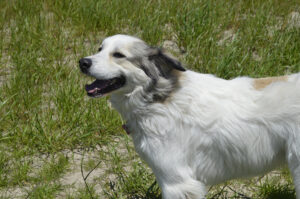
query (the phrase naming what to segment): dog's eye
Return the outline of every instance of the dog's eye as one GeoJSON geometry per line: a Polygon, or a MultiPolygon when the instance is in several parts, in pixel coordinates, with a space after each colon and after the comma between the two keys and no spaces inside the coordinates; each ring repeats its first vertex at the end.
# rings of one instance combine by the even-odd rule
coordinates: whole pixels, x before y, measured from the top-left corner
{"type": "Polygon", "coordinates": [[[113,57],[118,58],[124,58],[126,56],[118,52],[114,52],[116,53],[113,53],[113,57]]]}
{"type": "Polygon", "coordinates": [[[102,49],[102,48],[101,46],[98,50],[99,53],[102,49]]]}

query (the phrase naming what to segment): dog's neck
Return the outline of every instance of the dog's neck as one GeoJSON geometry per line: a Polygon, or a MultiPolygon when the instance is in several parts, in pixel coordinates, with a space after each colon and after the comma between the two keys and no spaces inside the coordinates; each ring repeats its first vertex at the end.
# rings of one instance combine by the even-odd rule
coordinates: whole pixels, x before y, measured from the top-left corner
{"type": "Polygon", "coordinates": [[[134,92],[127,94],[123,94],[119,93],[111,95],[110,101],[114,109],[116,109],[120,114],[125,121],[132,121],[136,120],[137,115],[140,111],[144,110],[148,107],[149,108],[148,103],[145,99],[142,94],[144,92],[140,91],[137,91],[140,89],[136,89],[134,92]]]}
{"type": "Polygon", "coordinates": [[[181,74],[176,72],[171,78],[167,79],[159,79],[154,86],[151,81],[148,85],[142,86],[138,86],[131,92],[125,92],[127,93],[120,92],[116,92],[111,95],[110,101],[112,105],[120,114],[124,120],[132,122],[136,120],[141,117],[141,113],[146,114],[150,112],[152,108],[156,107],[157,104],[162,104],[167,105],[170,99],[174,93],[176,93],[179,87],[178,81],[181,74]]]}

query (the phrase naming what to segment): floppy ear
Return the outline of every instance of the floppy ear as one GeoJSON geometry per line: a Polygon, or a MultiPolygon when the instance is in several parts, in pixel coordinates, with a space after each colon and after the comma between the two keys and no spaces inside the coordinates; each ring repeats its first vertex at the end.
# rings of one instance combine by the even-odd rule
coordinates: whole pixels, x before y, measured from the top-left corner
{"type": "Polygon", "coordinates": [[[165,53],[160,49],[158,48],[151,48],[149,56],[149,60],[153,62],[163,76],[166,77],[170,74],[172,70],[185,71],[187,70],[182,66],[180,62],[174,58],[172,56],[165,53]]]}

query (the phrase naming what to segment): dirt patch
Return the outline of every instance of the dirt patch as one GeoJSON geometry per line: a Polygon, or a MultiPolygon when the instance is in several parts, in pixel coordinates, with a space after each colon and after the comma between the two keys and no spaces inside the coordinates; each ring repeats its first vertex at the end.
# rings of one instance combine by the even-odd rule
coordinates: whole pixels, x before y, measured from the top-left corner
{"type": "Polygon", "coordinates": [[[262,60],[262,57],[257,53],[259,52],[256,51],[252,52],[252,56],[253,60],[257,61],[258,62],[262,60]]]}
{"type": "Polygon", "coordinates": [[[3,189],[5,190],[0,190],[0,198],[4,197],[5,198],[22,199],[26,198],[28,195],[29,187],[13,187],[15,188],[3,189]]]}
{"type": "Polygon", "coordinates": [[[163,42],[163,48],[168,50],[172,52],[180,53],[181,51],[176,42],[169,40],[167,40],[163,42]]]}
{"type": "MultiPolygon", "coordinates": [[[[131,142],[127,139],[129,138],[120,136],[113,138],[108,145],[102,146],[98,146],[92,149],[84,149],[64,150],[52,155],[44,154],[39,154],[32,156],[26,156],[19,161],[30,162],[31,172],[27,174],[28,177],[39,178],[40,173],[50,162],[57,162],[60,158],[65,157],[68,162],[65,169],[60,177],[49,182],[60,185],[63,188],[57,194],[56,198],[66,198],[71,195],[78,194],[78,190],[84,190],[86,187],[85,183],[89,184],[88,185],[90,189],[92,186],[95,192],[98,196],[103,196],[103,187],[110,181],[116,181],[117,176],[112,170],[113,154],[116,154],[122,158],[120,164],[127,163],[124,167],[124,171],[132,171],[131,161],[127,147],[131,148],[130,151],[133,151],[131,142]]],[[[0,197],[22,199],[27,197],[39,184],[35,184],[34,182],[27,182],[25,186],[6,187],[5,189],[0,189],[0,197]]],[[[13,160],[10,164],[14,164],[13,160]]]]}
{"type": "Polygon", "coordinates": [[[230,44],[231,43],[235,40],[237,35],[236,34],[234,30],[232,29],[231,29],[224,31],[222,34],[221,38],[217,43],[217,45],[221,46],[230,44]]]}
{"type": "Polygon", "coordinates": [[[300,13],[298,12],[291,12],[288,16],[288,27],[291,28],[300,28],[300,13]]]}
{"type": "Polygon", "coordinates": [[[104,176],[107,172],[107,168],[105,164],[100,160],[98,151],[92,151],[85,153],[85,152],[81,150],[77,150],[75,151],[65,151],[63,152],[66,156],[70,158],[70,162],[69,164],[71,165],[67,173],[62,176],[59,180],[62,185],[65,186],[69,187],[69,189],[74,190],[85,187],[85,182],[89,184],[93,184],[97,194],[101,194],[102,190],[101,186],[99,183],[95,183],[96,179],[99,179],[99,177],[104,176]],[[91,160],[94,160],[97,164],[95,165],[94,169],[86,169],[85,167],[86,163],[91,160]],[[86,180],[84,182],[84,178],[86,178],[86,180]],[[98,161],[100,164],[98,165],[98,161]],[[87,179],[86,177],[88,175],[87,179]]]}
{"type": "Polygon", "coordinates": [[[0,56],[0,87],[1,87],[7,83],[10,78],[12,74],[13,66],[11,59],[11,56],[10,56],[5,53],[3,53],[2,58],[0,56]]]}
{"type": "Polygon", "coordinates": [[[281,17],[276,17],[276,24],[272,25],[267,27],[267,34],[269,37],[273,37],[275,34],[277,32],[281,30],[284,23],[283,22],[283,18],[281,17]]]}

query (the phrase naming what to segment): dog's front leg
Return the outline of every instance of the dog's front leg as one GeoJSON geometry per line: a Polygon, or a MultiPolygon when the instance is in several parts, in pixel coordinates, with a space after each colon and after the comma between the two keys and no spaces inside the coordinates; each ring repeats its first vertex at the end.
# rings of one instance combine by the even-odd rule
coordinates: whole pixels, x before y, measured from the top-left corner
{"type": "Polygon", "coordinates": [[[298,167],[294,169],[293,173],[294,177],[294,182],[296,191],[296,195],[297,199],[300,199],[300,165],[298,165],[298,167]]]}
{"type": "Polygon", "coordinates": [[[295,187],[296,193],[296,198],[299,199],[300,199],[300,145],[297,143],[300,143],[300,137],[299,135],[299,139],[289,145],[288,160],[288,165],[292,175],[295,187]]]}
{"type": "Polygon", "coordinates": [[[293,164],[290,164],[289,166],[292,174],[295,187],[296,193],[296,198],[299,199],[300,199],[300,163],[299,161],[297,165],[293,164]]]}
{"type": "MultiPolygon", "coordinates": [[[[145,160],[152,170],[162,191],[163,199],[205,199],[206,192],[206,188],[205,184],[197,180],[197,175],[194,167],[190,157],[191,151],[190,153],[189,138],[185,142],[185,137],[175,136],[176,129],[166,129],[161,137],[147,136],[153,134],[153,128],[149,128],[146,126],[157,127],[157,120],[154,121],[148,120],[146,124],[140,128],[139,134],[132,134],[134,144],[136,150],[142,159],[145,160]]],[[[163,122],[164,125],[170,122],[168,121],[163,122]]],[[[169,126],[176,126],[174,123],[169,126]]],[[[182,133],[177,133],[180,135],[185,135],[182,133]]]]}
{"type": "MultiPolygon", "coordinates": [[[[167,156],[164,155],[160,156],[163,152],[154,157],[157,160],[155,165],[150,163],[149,159],[147,159],[149,164],[153,171],[159,185],[162,191],[163,199],[205,199],[206,194],[207,192],[205,184],[195,179],[196,174],[194,172],[188,165],[182,163],[182,161],[180,165],[180,160],[176,160],[175,153],[167,156]],[[174,155],[173,158],[171,155],[174,155]]],[[[154,159],[152,159],[152,163],[153,163],[154,159]]]]}
{"type": "Polygon", "coordinates": [[[188,180],[188,181],[176,184],[163,184],[161,187],[162,191],[163,199],[205,199],[206,193],[206,186],[202,183],[198,181],[192,179],[188,180]]]}

